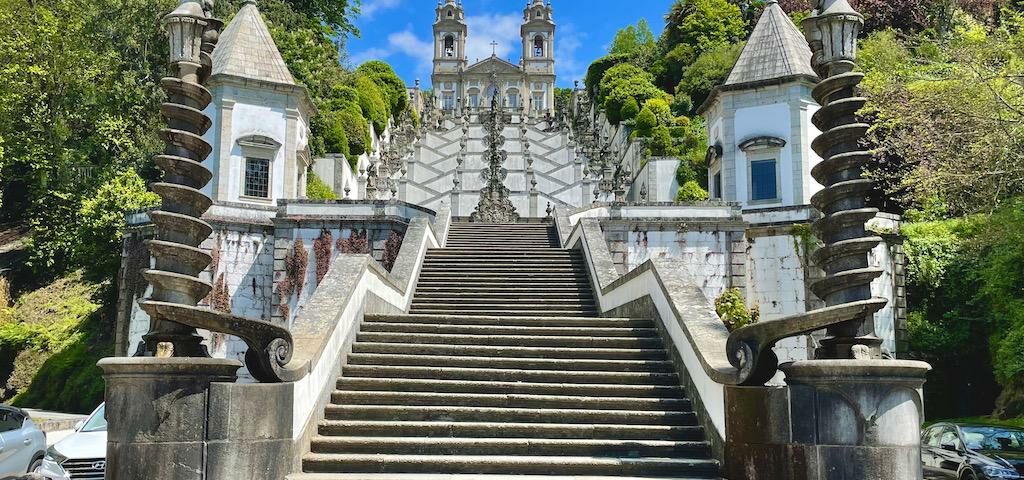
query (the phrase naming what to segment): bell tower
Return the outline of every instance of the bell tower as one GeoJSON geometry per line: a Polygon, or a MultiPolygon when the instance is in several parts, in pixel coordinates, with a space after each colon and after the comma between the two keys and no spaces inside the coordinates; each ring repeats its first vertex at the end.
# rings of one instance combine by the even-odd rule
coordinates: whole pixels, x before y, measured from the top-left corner
{"type": "Polygon", "coordinates": [[[522,61],[522,66],[531,94],[528,100],[532,109],[539,112],[553,109],[555,74],[555,59],[554,54],[556,26],[553,17],[553,8],[550,3],[545,4],[544,0],[530,0],[524,10],[524,15],[521,33],[523,50],[522,61]]]}
{"type": "Polygon", "coordinates": [[[434,61],[434,74],[449,73],[455,73],[466,67],[466,55],[465,50],[468,28],[465,22],[465,15],[461,0],[457,4],[455,0],[445,0],[443,4],[439,1],[436,11],[436,17],[433,28],[435,46],[434,61]]]}
{"type": "Polygon", "coordinates": [[[444,0],[444,4],[439,0],[436,9],[436,17],[433,25],[434,43],[434,53],[432,83],[441,108],[447,111],[453,110],[460,103],[463,89],[461,83],[461,75],[467,66],[467,62],[465,50],[468,33],[468,28],[465,22],[465,12],[460,0],[444,0]]]}

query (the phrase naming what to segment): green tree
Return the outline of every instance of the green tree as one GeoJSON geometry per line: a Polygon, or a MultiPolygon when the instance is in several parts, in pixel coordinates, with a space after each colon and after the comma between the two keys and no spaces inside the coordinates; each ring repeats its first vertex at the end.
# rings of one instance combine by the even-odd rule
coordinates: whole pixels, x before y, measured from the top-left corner
{"type": "Polygon", "coordinates": [[[640,19],[636,26],[631,25],[619,30],[613,40],[608,53],[612,55],[619,54],[634,54],[649,55],[655,50],[656,46],[654,35],[645,19],[640,19]]]}
{"type": "Polygon", "coordinates": [[[387,100],[392,117],[396,118],[409,107],[408,95],[405,83],[400,79],[389,64],[381,61],[369,61],[357,68],[356,73],[364,75],[373,81],[380,89],[385,96],[387,100]]]}
{"type": "Polygon", "coordinates": [[[625,102],[621,109],[621,116],[620,114],[622,120],[631,120],[635,118],[639,112],[640,108],[637,102],[634,98],[628,98],[625,102]]]}
{"type": "Polygon", "coordinates": [[[358,74],[353,76],[352,84],[358,93],[359,103],[363,115],[370,123],[374,127],[375,131],[378,135],[384,132],[387,127],[390,114],[389,109],[389,105],[379,87],[368,77],[358,74]]]}
{"type": "Polygon", "coordinates": [[[126,225],[126,217],[127,213],[153,207],[159,204],[160,199],[155,193],[148,191],[144,180],[131,168],[116,174],[100,186],[95,193],[83,201],[78,211],[77,219],[78,231],[75,252],[75,263],[102,281],[114,277],[120,265],[122,239],[126,225]]]}
{"type": "MultiPolygon", "coordinates": [[[[724,82],[738,59],[743,48],[744,44],[740,43],[734,44],[723,43],[713,47],[702,54],[690,65],[685,68],[679,83],[676,88],[676,96],[685,95],[684,99],[689,99],[692,108],[697,108],[705,102],[714,88],[724,82]]],[[[686,103],[676,105],[680,108],[686,103]]],[[[682,113],[696,113],[692,111],[688,112],[678,112],[682,113]]]]}
{"type": "Polygon", "coordinates": [[[667,91],[671,91],[679,82],[684,68],[693,62],[706,51],[723,43],[735,43],[746,36],[746,23],[740,9],[726,0],[676,0],[666,17],[666,26],[659,41],[660,50],[659,59],[652,68],[657,80],[657,84],[667,91]]]}
{"type": "Polygon", "coordinates": [[[637,135],[643,137],[649,137],[654,129],[657,125],[657,119],[651,109],[645,106],[639,113],[636,118],[635,130],[637,135]]]}

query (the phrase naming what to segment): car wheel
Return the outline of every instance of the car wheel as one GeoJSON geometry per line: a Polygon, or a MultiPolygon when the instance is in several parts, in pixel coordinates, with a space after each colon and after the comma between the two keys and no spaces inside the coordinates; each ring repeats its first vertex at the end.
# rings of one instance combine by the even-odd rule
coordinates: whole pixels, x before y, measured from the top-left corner
{"type": "Polygon", "coordinates": [[[38,473],[37,471],[40,469],[43,462],[43,458],[37,458],[32,461],[27,472],[28,473],[38,473]]]}
{"type": "Polygon", "coordinates": [[[960,480],[977,480],[977,477],[975,473],[971,471],[967,471],[969,472],[966,472],[962,475],[960,480]]]}

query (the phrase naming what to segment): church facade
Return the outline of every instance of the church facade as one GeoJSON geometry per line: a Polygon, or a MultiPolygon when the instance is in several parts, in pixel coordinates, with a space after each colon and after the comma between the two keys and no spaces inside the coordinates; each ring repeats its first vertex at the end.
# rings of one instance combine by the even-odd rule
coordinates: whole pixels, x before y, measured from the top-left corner
{"type": "Polygon", "coordinates": [[[512,109],[528,109],[534,112],[550,112],[554,108],[555,68],[554,48],[556,27],[553,17],[553,7],[542,0],[533,0],[524,10],[521,28],[522,56],[517,65],[494,54],[487,58],[470,60],[467,56],[466,45],[470,34],[463,5],[455,0],[445,0],[444,4],[438,4],[433,28],[434,50],[432,81],[437,109],[450,112],[462,107],[477,108],[496,106],[512,109]]]}

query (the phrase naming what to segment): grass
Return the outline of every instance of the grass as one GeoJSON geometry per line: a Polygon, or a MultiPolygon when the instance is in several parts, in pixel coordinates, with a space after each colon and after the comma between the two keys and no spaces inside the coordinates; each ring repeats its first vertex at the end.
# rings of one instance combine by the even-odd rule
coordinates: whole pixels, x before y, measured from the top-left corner
{"type": "Polygon", "coordinates": [[[102,319],[109,310],[104,309],[101,300],[105,285],[92,283],[84,279],[81,272],[75,272],[50,284],[21,296],[11,307],[0,305],[0,400],[18,406],[88,414],[102,400],[104,385],[102,373],[95,363],[100,359],[112,354],[112,342],[102,319]]]}

